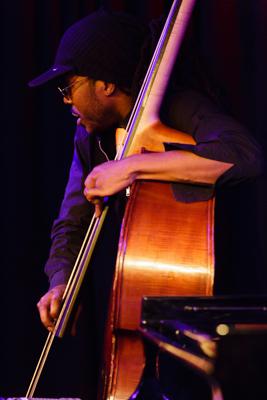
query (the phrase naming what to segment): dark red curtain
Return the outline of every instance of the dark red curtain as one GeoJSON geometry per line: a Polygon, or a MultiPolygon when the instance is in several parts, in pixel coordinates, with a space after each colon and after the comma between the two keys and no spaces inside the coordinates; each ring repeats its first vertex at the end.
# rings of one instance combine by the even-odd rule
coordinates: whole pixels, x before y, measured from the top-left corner
{"type": "MultiPolygon", "coordinates": [[[[0,397],[23,396],[45,337],[45,333],[38,320],[35,303],[48,286],[42,271],[49,247],[49,231],[53,219],[56,215],[66,182],[68,167],[71,159],[74,122],[55,91],[51,87],[33,91],[27,88],[27,81],[50,66],[60,37],[66,28],[76,20],[102,5],[136,14],[147,20],[160,16],[170,5],[171,1],[139,0],[97,0],[37,0],[14,1],[2,0],[1,5],[1,104],[1,159],[3,163],[1,181],[2,238],[1,287],[0,397]]],[[[247,126],[266,152],[267,141],[265,132],[267,124],[266,102],[267,66],[266,37],[267,25],[267,9],[265,0],[198,0],[193,22],[197,45],[210,76],[217,83],[227,110],[247,126]]],[[[265,252],[266,234],[266,174],[256,183],[248,186],[235,195],[234,205],[241,211],[232,217],[237,219],[236,230],[233,235],[234,244],[239,250],[239,265],[235,265],[235,260],[229,258],[229,267],[225,277],[235,274],[235,281],[244,281],[243,289],[248,293],[266,293],[266,256],[265,252]]],[[[71,360],[71,365],[63,370],[62,364],[47,377],[47,385],[40,394],[46,397],[75,395],[75,385],[71,386],[72,377],[82,373],[79,361],[73,352],[79,354],[79,344],[77,339],[73,346],[63,346],[60,351],[64,366],[71,360]],[[60,383],[64,379],[66,391],[60,394],[60,383]]]]}

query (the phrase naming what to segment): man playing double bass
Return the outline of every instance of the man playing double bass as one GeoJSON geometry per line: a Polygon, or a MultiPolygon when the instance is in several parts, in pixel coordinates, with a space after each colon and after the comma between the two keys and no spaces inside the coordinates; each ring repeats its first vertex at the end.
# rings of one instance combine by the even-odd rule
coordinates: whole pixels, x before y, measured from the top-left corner
{"type": "MultiPolygon", "coordinates": [[[[64,103],[70,107],[72,113],[77,119],[77,127],[74,143],[74,153],[67,186],[59,215],[53,225],[51,251],[45,269],[50,281],[49,291],[40,299],[38,305],[41,321],[48,330],[52,331],[60,310],[63,293],[91,217],[95,211],[100,216],[102,199],[120,192],[131,185],[134,181],[144,179],[188,183],[193,185],[206,184],[212,194],[214,188],[237,183],[257,176],[261,171],[261,153],[257,145],[242,126],[229,116],[225,115],[218,106],[203,94],[181,84],[169,96],[164,111],[165,118],[171,126],[187,133],[193,137],[197,144],[188,146],[178,144],[168,147],[168,151],[160,153],[145,153],[133,155],[118,161],[113,161],[115,154],[115,128],[125,126],[135,101],[136,91],[141,79],[146,48],[144,44],[149,42],[151,33],[138,21],[128,15],[100,10],[78,21],[65,32],[58,48],[54,64],[49,70],[29,83],[33,88],[53,81],[63,96],[64,103]]],[[[108,275],[109,262],[104,264],[101,260],[102,273],[108,275]]]]}

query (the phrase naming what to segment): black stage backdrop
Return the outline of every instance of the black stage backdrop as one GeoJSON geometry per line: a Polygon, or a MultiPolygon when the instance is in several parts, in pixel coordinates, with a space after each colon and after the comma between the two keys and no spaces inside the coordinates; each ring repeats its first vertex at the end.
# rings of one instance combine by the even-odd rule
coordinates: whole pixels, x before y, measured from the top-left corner
{"type": "MultiPolygon", "coordinates": [[[[3,163],[1,179],[2,244],[1,259],[1,289],[0,396],[24,396],[32,372],[46,335],[39,322],[35,304],[48,285],[42,271],[49,247],[49,233],[52,221],[56,215],[66,182],[69,163],[71,159],[73,135],[75,124],[55,89],[29,90],[26,82],[50,66],[60,37],[66,28],[76,20],[102,5],[106,5],[114,9],[127,11],[143,17],[147,20],[157,17],[169,7],[171,1],[149,0],[137,0],[133,1],[119,0],[96,1],[90,0],[27,0],[23,1],[1,0],[1,43],[1,159],[3,163]]],[[[262,144],[265,154],[267,143],[266,133],[267,117],[266,79],[267,61],[266,41],[267,31],[267,9],[265,0],[199,0],[195,11],[194,22],[198,46],[211,76],[220,83],[221,91],[229,111],[250,129],[255,138],[262,144]]],[[[232,246],[238,247],[239,257],[238,266],[229,257],[229,270],[225,275],[235,275],[235,279],[240,281],[240,292],[251,293],[266,293],[266,198],[267,192],[265,175],[258,182],[239,191],[233,200],[239,215],[231,216],[237,219],[236,229],[228,239],[233,237],[232,246]]],[[[74,344],[59,349],[61,364],[51,363],[51,372],[38,394],[47,397],[76,396],[75,387],[70,383],[80,372],[81,364],[73,353],[79,354],[78,340],[74,339],[74,344]]],[[[231,294],[231,284],[224,291],[231,294]]]]}

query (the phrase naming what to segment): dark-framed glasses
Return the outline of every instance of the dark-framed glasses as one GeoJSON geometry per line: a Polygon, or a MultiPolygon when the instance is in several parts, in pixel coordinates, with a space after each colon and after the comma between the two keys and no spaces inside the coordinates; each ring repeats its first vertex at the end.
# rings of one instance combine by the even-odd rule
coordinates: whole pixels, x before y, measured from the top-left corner
{"type": "Polygon", "coordinates": [[[80,85],[82,84],[89,79],[86,77],[82,78],[84,79],[77,80],[70,84],[70,85],[63,87],[63,88],[58,86],[57,88],[62,95],[62,96],[68,100],[71,100],[72,92],[72,90],[71,90],[74,86],[79,87],[76,85],[80,85]]]}

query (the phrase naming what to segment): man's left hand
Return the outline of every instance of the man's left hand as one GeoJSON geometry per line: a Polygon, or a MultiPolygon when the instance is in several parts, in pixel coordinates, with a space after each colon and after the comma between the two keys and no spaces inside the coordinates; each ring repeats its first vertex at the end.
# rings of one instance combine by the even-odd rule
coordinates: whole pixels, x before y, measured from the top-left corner
{"type": "Polygon", "coordinates": [[[131,185],[135,179],[135,174],[130,172],[131,157],[118,161],[112,161],[106,162],[95,167],[90,173],[87,177],[84,184],[85,185],[84,194],[88,201],[95,204],[95,212],[97,217],[101,215],[102,205],[102,200],[105,196],[109,196],[114,194],[118,192],[131,185]]]}

